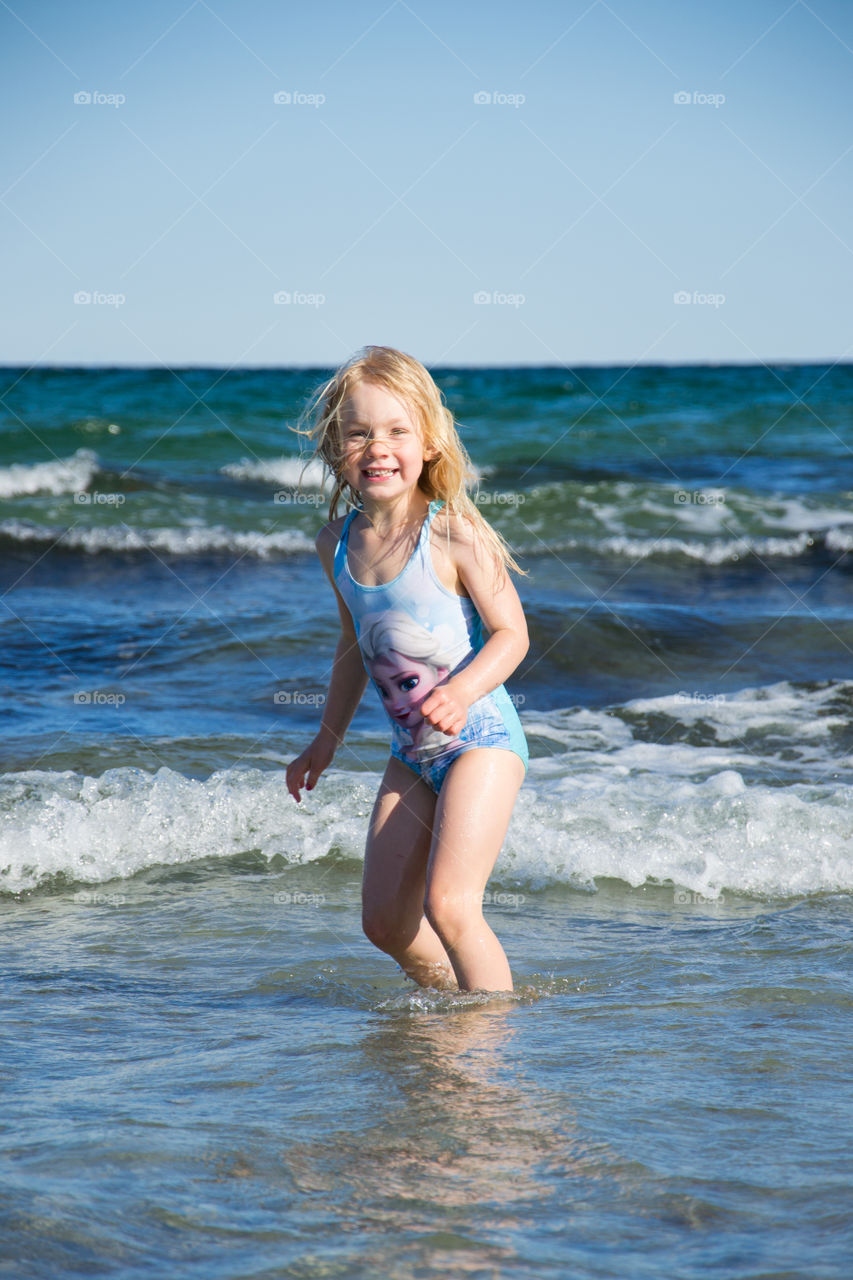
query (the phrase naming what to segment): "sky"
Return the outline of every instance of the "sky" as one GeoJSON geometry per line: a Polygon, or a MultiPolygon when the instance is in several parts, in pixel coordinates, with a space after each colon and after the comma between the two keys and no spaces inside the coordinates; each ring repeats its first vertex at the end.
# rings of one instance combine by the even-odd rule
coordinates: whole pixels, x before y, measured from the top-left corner
{"type": "Polygon", "coordinates": [[[526,0],[375,0],[123,0],[0,0],[0,86],[4,131],[0,205],[4,297],[0,362],[8,365],[335,366],[367,342],[397,346],[431,365],[553,365],[849,361],[853,352],[853,110],[853,5],[843,0],[526,0]]]}

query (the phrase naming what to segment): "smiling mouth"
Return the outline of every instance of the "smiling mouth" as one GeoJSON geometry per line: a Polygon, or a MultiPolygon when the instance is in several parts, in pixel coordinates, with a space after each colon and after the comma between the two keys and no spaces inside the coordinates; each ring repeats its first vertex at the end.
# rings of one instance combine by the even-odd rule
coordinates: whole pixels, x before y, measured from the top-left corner
{"type": "Polygon", "coordinates": [[[391,477],[397,473],[397,468],[387,468],[383,469],[375,468],[365,469],[364,474],[366,478],[374,478],[378,479],[391,477]]]}

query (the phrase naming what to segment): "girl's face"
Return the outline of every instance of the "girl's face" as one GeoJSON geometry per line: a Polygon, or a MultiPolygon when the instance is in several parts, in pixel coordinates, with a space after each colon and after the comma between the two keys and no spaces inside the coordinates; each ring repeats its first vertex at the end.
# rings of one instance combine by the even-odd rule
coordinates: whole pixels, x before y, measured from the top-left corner
{"type": "Polygon", "coordinates": [[[375,497],[378,501],[396,497],[417,485],[426,459],[434,456],[434,451],[425,450],[420,430],[407,406],[385,389],[363,381],[355,387],[343,406],[342,415],[343,477],[350,486],[364,497],[375,497]]]}
{"type": "Polygon", "coordinates": [[[448,668],[438,667],[413,659],[390,650],[368,664],[370,672],[382,698],[383,704],[390,717],[411,731],[425,723],[419,709],[420,704],[447,673],[448,668]]]}

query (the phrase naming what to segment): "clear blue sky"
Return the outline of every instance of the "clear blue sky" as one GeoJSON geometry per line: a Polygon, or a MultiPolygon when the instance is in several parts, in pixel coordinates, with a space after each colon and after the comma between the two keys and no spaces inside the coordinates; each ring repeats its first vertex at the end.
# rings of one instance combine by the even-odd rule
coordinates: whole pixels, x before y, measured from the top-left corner
{"type": "Polygon", "coordinates": [[[3,364],[335,365],[366,342],[399,346],[430,364],[554,364],[850,359],[853,355],[853,110],[853,7],[848,0],[576,0],[517,3],[446,0],[147,0],[143,5],[106,0],[0,0],[4,150],[2,181],[3,364]]]}

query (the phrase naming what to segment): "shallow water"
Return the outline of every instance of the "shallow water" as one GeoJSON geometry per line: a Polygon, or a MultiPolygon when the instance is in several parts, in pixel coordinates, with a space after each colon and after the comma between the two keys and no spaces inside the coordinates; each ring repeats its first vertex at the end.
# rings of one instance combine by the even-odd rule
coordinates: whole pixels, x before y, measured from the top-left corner
{"type": "Polygon", "coordinates": [[[851,1154],[849,899],[845,894],[763,902],[736,895],[712,903],[662,887],[638,889],[603,881],[594,895],[563,889],[504,891],[505,903],[487,908],[516,972],[512,999],[418,991],[358,935],[358,863],[337,860],[274,870],[249,857],[150,871],[94,889],[36,894],[2,906],[4,991],[3,1259],[11,1274],[207,1277],[489,1275],[842,1277],[849,1267],[851,1154]]]}

